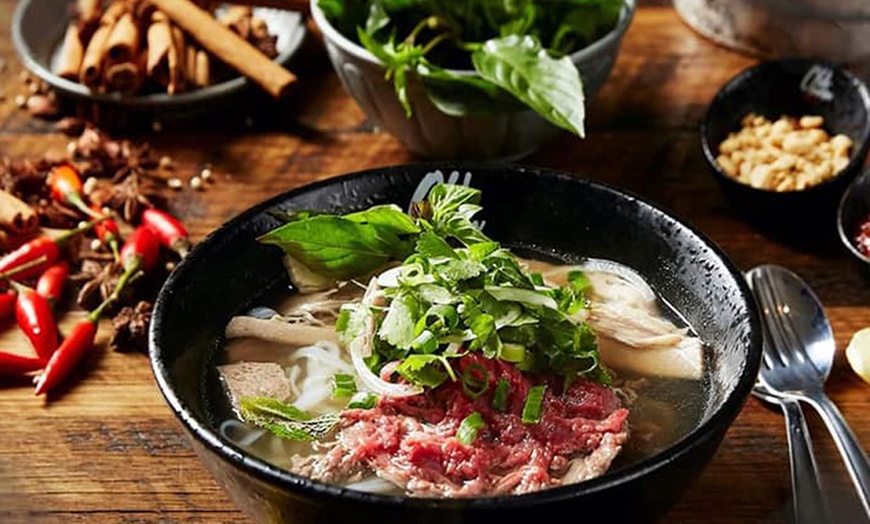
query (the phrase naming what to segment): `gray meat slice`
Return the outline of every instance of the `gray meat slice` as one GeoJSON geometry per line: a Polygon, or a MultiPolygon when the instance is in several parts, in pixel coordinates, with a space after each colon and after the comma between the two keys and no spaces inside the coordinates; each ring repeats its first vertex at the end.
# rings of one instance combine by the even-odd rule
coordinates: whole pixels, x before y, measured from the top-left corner
{"type": "Polygon", "coordinates": [[[238,413],[240,399],[246,397],[268,397],[280,400],[286,400],[290,395],[290,387],[289,380],[284,370],[279,364],[271,362],[241,362],[217,367],[222,382],[229,396],[234,410],[238,413]]]}

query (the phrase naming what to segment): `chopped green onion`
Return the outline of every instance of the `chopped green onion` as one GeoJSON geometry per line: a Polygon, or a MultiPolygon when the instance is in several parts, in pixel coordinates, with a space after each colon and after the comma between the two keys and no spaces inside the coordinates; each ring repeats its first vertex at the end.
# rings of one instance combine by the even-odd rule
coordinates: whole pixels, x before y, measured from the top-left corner
{"type": "Polygon", "coordinates": [[[477,438],[479,430],[484,428],[486,425],[481,414],[477,412],[473,412],[462,420],[456,434],[456,438],[462,443],[466,445],[471,445],[477,438]]]}
{"type": "Polygon", "coordinates": [[[358,392],[352,396],[346,407],[349,409],[372,409],[378,403],[378,396],[369,392],[358,392]]]}
{"type": "Polygon", "coordinates": [[[542,413],[542,405],[544,394],[546,389],[546,385],[540,385],[538,386],[534,386],[530,389],[525,401],[524,407],[522,413],[522,422],[525,424],[537,424],[540,420],[542,413]]]}
{"type": "Polygon", "coordinates": [[[494,409],[503,412],[506,410],[507,404],[507,399],[510,388],[510,383],[503,377],[498,379],[494,391],[492,404],[494,409]]]}
{"type": "Polygon", "coordinates": [[[434,352],[439,348],[438,340],[432,332],[428,330],[425,330],[417,336],[411,343],[411,348],[417,353],[429,354],[434,352]]]}
{"type": "Polygon", "coordinates": [[[336,373],[333,378],[333,398],[347,398],[352,396],[357,391],[355,379],[353,375],[349,374],[336,373]]]}
{"type": "Polygon", "coordinates": [[[481,396],[489,389],[490,375],[486,367],[479,363],[475,362],[464,369],[462,375],[462,389],[469,398],[475,399],[481,396]]]}
{"type": "Polygon", "coordinates": [[[512,343],[504,342],[499,350],[498,355],[499,359],[508,362],[514,363],[523,362],[525,359],[526,349],[524,345],[512,343]]]}

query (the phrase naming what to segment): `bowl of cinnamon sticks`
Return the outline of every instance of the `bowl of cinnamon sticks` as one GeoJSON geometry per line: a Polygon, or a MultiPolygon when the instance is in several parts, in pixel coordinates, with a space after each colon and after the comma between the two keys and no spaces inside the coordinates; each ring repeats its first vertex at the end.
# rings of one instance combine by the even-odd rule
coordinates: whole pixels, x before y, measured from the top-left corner
{"type": "Polygon", "coordinates": [[[166,111],[198,105],[234,94],[254,83],[277,98],[283,96],[297,79],[286,67],[303,41],[307,30],[301,13],[288,10],[185,0],[66,0],[23,0],[17,5],[12,24],[13,41],[25,67],[63,95],[142,109],[166,111]]]}

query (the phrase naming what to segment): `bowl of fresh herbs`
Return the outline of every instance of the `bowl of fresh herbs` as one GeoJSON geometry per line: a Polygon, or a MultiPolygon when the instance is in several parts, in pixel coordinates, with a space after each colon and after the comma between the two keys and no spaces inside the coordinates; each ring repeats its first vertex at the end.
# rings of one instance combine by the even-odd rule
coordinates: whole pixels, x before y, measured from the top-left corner
{"type": "Polygon", "coordinates": [[[636,0],[435,0],[424,2],[404,0],[311,0],[314,21],[322,34],[331,62],[347,90],[375,124],[393,135],[415,154],[431,158],[457,158],[487,160],[510,160],[527,156],[564,131],[583,138],[585,107],[609,77],[623,36],[633,17],[636,0]]]}

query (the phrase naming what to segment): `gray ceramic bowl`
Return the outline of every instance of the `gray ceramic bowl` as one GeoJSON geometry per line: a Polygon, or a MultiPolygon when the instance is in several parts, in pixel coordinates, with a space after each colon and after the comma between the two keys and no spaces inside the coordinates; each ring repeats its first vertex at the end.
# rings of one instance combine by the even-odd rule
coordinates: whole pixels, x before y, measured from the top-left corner
{"type": "MultiPolygon", "coordinates": [[[[556,137],[562,131],[529,109],[497,114],[454,117],[443,113],[431,103],[422,87],[411,78],[408,85],[409,99],[414,115],[409,119],[397,99],[392,83],[384,79],[385,69],[378,59],[361,46],[347,38],[331,25],[317,5],[317,0],[311,0],[313,19],[323,35],[330,59],[344,86],[373,122],[397,138],[407,149],[423,157],[448,159],[491,160],[514,160],[531,154],[546,142],[556,137]]],[[[609,77],[623,37],[633,17],[636,0],[624,0],[624,4],[616,27],[599,40],[569,56],[580,71],[587,105],[609,77]]],[[[461,74],[476,74],[469,71],[461,74]]]]}
{"type": "MultiPolygon", "coordinates": [[[[159,93],[142,95],[124,96],[117,93],[94,93],[84,85],[59,77],[53,73],[53,63],[56,57],[69,21],[69,14],[74,5],[75,1],[43,0],[21,0],[17,5],[12,21],[12,37],[14,45],[25,67],[62,94],[75,99],[94,101],[109,106],[123,107],[127,111],[163,117],[188,115],[217,108],[216,104],[248,88],[252,82],[241,76],[200,89],[173,95],[159,93]]],[[[298,50],[306,35],[306,27],[301,13],[276,9],[256,8],[255,13],[266,21],[272,32],[278,36],[276,62],[286,65],[298,50]]]]}

